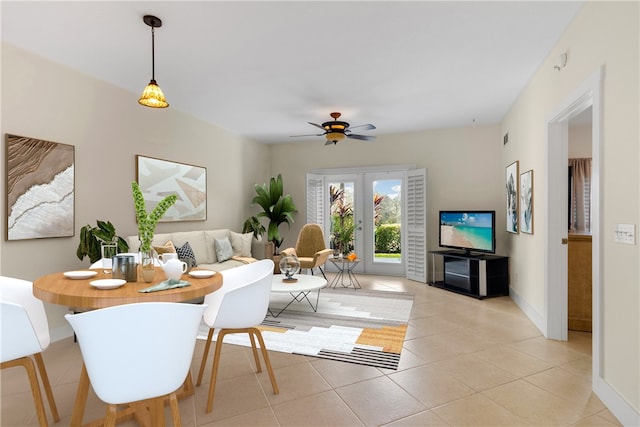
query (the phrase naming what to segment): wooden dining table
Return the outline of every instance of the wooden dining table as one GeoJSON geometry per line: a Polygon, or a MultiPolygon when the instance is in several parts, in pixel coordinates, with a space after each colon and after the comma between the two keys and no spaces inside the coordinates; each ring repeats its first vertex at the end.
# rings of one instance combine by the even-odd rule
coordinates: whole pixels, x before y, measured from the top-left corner
{"type": "MultiPolygon", "coordinates": [[[[43,301],[54,304],[69,306],[75,311],[91,310],[125,304],[145,302],[184,302],[198,299],[219,289],[222,285],[222,275],[217,272],[209,278],[197,278],[184,274],[181,279],[189,282],[190,286],[146,293],[138,291],[159,283],[167,279],[162,268],[157,268],[152,283],[143,282],[141,272],[137,273],[138,281],[128,282],[122,286],[114,289],[99,289],[90,285],[91,280],[112,279],[111,274],[102,269],[88,270],[98,273],[92,277],[84,279],[69,279],[61,272],[53,273],[37,279],[33,282],[33,295],[43,301]]],[[[138,402],[118,411],[117,423],[134,418],[143,426],[155,426],[157,413],[144,402],[138,402]]],[[[90,383],[86,368],[83,363],[71,422],[72,427],[82,425],[90,383]]],[[[179,398],[195,394],[190,372],[178,394],[179,398]]],[[[84,425],[91,426],[102,426],[104,419],[99,419],[84,425]]],[[[161,418],[165,418],[162,410],[161,418]]]]}

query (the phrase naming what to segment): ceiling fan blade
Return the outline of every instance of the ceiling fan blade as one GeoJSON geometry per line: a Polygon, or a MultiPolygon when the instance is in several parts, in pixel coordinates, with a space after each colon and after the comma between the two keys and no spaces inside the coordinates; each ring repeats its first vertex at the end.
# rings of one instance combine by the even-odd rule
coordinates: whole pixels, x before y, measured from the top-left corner
{"type": "Polygon", "coordinates": [[[325,128],[324,128],[320,125],[315,123],[309,122],[307,122],[311,125],[319,128],[323,130],[325,130],[325,128]]]}
{"type": "Polygon", "coordinates": [[[373,130],[377,128],[372,124],[362,124],[364,125],[359,125],[348,128],[350,129],[359,128],[364,128],[361,130],[373,130]]]}
{"type": "Polygon", "coordinates": [[[335,146],[336,142],[329,140],[327,140],[324,145],[327,146],[325,145],[330,145],[334,144],[335,146]]]}
{"type": "Polygon", "coordinates": [[[373,140],[377,137],[373,136],[366,135],[352,134],[347,134],[346,136],[349,138],[360,140],[369,141],[373,140]]]}
{"type": "Polygon", "coordinates": [[[323,133],[321,134],[312,134],[296,135],[292,135],[289,137],[299,137],[316,136],[322,136],[325,134],[323,133]]]}

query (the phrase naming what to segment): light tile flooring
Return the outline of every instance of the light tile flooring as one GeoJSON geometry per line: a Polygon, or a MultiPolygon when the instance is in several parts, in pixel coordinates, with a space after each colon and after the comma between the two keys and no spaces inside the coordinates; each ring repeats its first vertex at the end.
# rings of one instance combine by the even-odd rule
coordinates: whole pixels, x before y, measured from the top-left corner
{"type": "MultiPolygon", "coordinates": [[[[185,426],[476,426],[511,426],[524,425],[547,426],[604,426],[621,425],[591,390],[591,334],[570,332],[568,342],[547,341],[508,297],[490,298],[481,301],[400,278],[359,275],[363,288],[382,290],[406,291],[416,294],[399,370],[395,371],[274,352],[269,352],[280,390],[280,395],[274,395],[266,372],[255,374],[250,350],[227,344],[223,352],[213,411],[206,415],[205,408],[208,381],[196,389],[195,395],[180,401],[181,418],[185,426]]],[[[62,421],[58,425],[66,426],[70,422],[82,358],[77,346],[70,338],[52,344],[44,355],[62,421]]],[[[35,426],[37,421],[24,369],[13,368],[1,371],[2,394],[0,425],[5,426],[35,426]]],[[[92,393],[85,414],[85,422],[104,415],[104,405],[92,393]]],[[[203,347],[199,340],[192,365],[192,373],[195,380],[203,347]]],[[[132,363],[145,363],[132,354],[124,356],[132,363]]],[[[137,422],[130,420],[121,425],[136,426],[137,422]]]]}

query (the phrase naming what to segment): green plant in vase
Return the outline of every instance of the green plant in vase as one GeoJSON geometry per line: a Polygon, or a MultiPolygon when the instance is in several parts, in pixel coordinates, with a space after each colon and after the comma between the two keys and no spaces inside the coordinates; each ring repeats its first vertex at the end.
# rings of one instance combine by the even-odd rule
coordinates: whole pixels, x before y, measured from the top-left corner
{"type": "Polygon", "coordinates": [[[140,241],[141,264],[143,279],[147,282],[151,282],[155,273],[152,243],[157,223],[171,206],[177,201],[177,194],[172,194],[166,197],[158,203],[150,214],[147,213],[144,198],[137,182],[132,182],[132,188],[134,204],[138,227],[138,234],[140,241]]]}
{"type": "Polygon", "coordinates": [[[119,252],[128,252],[128,244],[124,239],[116,234],[115,226],[109,221],[97,220],[96,228],[88,224],[81,228],[79,242],[76,252],[78,259],[83,260],[86,255],[92,264],[102,258],[101,245],[107,243],[115,243],[119,252]]]}
{"type": "Polygon", "coordinates": [[[252,232],[255,238],[258,239],[266,232],[266,228],[262,224],[257,216],[252,216],[246,220],[243,226],[242,232],[247,233],[252,232]]]}

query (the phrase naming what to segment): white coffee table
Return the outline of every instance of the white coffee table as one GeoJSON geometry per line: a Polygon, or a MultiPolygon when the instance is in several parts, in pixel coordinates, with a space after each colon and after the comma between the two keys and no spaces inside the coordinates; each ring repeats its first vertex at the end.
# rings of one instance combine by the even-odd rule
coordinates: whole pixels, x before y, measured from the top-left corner
{"type": "Polygon", "coordinates": [[[289,293],[292,297],[291,301],[276,313],[269,308],[269,314],[273,317],[277,317],[294,302],[299,302],[306,300],[314,312],[317,311],[320,289],[327,285],[327,280],[322,277],[310,275],[299,274],[294,276],[298,281],[291,283],[283,282],[286,276],[282,274],[278,274],[273,276],[271,293],[289,293]],[[317,291],[317,297],[314,305],[308,296],[311,291],[317,291]]]}

